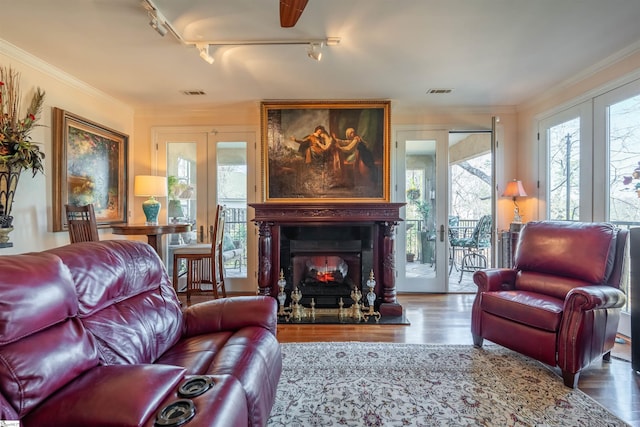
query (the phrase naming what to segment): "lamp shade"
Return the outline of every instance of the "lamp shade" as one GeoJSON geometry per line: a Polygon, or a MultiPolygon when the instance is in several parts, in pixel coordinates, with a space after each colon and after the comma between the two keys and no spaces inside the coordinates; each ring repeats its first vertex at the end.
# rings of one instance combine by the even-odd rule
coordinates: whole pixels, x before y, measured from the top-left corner
{"type": "Polygon", "coordinates": [[[134,178],[134,196],[152,196],[163,197],[167,196],[167,178],[162,176],[139,175],[134,178]]]}
{"type": "Polygon", "coordinates": [[[523,187],[522,182],[518,180],[514,180],[509,182],[506,187],[502,195],[504,197],[513,197],[511,198],[520,197],[526,197],[527,194],[523,187]]]}

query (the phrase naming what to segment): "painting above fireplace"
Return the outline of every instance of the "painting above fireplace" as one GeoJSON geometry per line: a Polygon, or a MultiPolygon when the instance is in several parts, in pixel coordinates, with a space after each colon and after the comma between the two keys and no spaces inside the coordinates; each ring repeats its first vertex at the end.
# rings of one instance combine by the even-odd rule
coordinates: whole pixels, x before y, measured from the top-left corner
{"type": "Polygon", "coordinates": [[[298,200],[369,201],[389,201],[389,152],[390,101],[270,101],[263,102],[261,112],[264,191],[264,200],[268,202],[282,202],[298,200]]]}

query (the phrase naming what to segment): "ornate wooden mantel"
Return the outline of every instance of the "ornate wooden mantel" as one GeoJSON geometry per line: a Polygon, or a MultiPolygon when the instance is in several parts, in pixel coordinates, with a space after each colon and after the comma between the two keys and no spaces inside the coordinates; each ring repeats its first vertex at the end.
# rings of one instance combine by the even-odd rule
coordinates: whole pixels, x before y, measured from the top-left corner
{"type": "Polygon", "coordinates": [[[259,253],[258,278],[259,294],[276,296],[278,292],[278,282],[280,267],[280,227],[285,226],[295,226],[362,225],[371,225],[374,236],[374,260],[373,269],[377,283],[375,291],[378,297],[377,308],[383,316],[399,316],[403,314],[403,310],[396,298],[394,249],[395,235],[395,227],[401,219],[399,212],[404,203],[297,203],[266,203],[250,204],[255,210],[254,221],[259,228],[259,253]]]}

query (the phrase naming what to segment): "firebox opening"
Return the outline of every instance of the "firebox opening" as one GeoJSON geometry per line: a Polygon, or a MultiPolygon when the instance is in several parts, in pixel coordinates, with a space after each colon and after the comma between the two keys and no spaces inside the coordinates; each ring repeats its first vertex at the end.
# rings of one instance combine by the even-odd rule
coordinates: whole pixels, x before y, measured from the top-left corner
{"type": "Polygon", "coordinates": [[[301,303],[306,307],[310,307],[312,299],[317,308],[338,308],[341,300],[344,308],[349,307],[354,303],[350,296],[354,289],[360,289],[361,273],[360,253],[337,253],[313,254],[297,253],[292,256],[293,272],[293,282],[302,293],[301,303]]]}
{"type": "Polygon", "coordinates": [[[287,277],[287,304],[290,303],[290,292],[296,286],[302,293],[301,305],[309,308],[313,299],[316,308],[339,308],[341,298],[344,309],[354,304],[350,296],[354,289],[362,290],[363,271],[371,271],[373,261],[373,242],[372,225],[325,225],[321,227],[315,226],[300,226],[282,227],[280,235],[281,251],[281,266],[287,277]]]}

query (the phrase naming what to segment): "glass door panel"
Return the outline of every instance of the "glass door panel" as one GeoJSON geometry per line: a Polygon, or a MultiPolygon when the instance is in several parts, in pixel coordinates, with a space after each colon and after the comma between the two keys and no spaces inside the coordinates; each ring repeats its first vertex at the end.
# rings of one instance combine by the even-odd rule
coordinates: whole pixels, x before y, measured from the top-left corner
{"type": "Polygon", "coordinates": [[[582,221],[593,221],[593,180],[592,166],[593,154],[592,133],[592,109],[590,101],[584,103],[558,113],[540,122],[539,132],[540,144],[540,175],[543,179],[539,187],[540,217],[551,220],[582,221]]]}
{"type": "Polygon", "coordinates": [[[243,141],[227,142],[217,142],[213,143],[215,147],[216,181],[216,191],[218,203],[224,205],[226,209],[224,237],[223,244],[223,255],[226,277],[247,278],[247,228],[248,224],[247,217],[247,143],[243,141]]]}
{"type": "Polygon", "coordinates": [[[443,219],[446,213],[447,175],[446,171],[447,133],[443,131],[398,131],[397,136],[398,146],[397,183],[399,200],[407,203],[404,209],[404,221],[400,223],[397,229],[396,263],[398,273],[397,290],[407,292],[443,292],[446,288],[446,268],[447,264],[445,232],[446,225],[443,219]],[[442,157],[436,153],[446,153],[442,157]]]}

